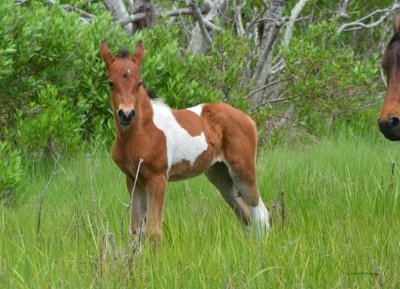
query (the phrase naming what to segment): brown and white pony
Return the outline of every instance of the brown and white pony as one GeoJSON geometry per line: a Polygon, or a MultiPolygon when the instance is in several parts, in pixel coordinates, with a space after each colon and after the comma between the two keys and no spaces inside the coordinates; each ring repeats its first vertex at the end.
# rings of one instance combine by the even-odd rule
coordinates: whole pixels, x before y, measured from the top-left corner
{"type": "Polygon", "coordinates": [[[385,98],[378,122],[379,128],[386,138],[392,141],[396,141],[400,140],[400,30],[400,15],[396,14],[394,17],[393,26],[394,34],[383,57],[382,65],[387,75],[387,89],[385,98]]]}
{"type": "Polygon", "coordinates": [[[140,71],[140,67],[144,53],[144,46],[139,41],[133,55],[129,56],[126,52],[114,57],[106,44],[101,43],[100,50],[108,71],[108,79],[112,93],[112,105],[116,134],[115,142],[112,151],[112,158],[126,176],[128,192],[132,192],[140,159],[144,159],[138,174],[137,186],[131,199],[131,220],[130,229],[132,234],[138,234],[141,221],[145,221],[145,234],[152,242],[159,243],[162,237],[162,215],[167,182],[190,178],[204,173],[220,192],[225,200],[232,208],[239,219],[245,224],[254,223],[258,240],[269,228],[268,212],[261,199],[256,180],[256,160],[257,132],[254,122],[244,113],[224,103],[202,104],[183,110],[175,110],[160,101],[150,97],[142,82],[140,71]]]}

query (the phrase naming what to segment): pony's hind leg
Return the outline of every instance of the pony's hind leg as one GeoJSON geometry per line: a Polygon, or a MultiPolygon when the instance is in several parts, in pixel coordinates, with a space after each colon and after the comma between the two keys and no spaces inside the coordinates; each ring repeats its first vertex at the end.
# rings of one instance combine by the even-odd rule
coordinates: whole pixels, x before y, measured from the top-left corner
{"type": "Polygon", "coordinates": [[[234,211],[239,220],[244,224],[247,225],[250,223],[250,212],[249,208],[246,203],[239,194],[235,188],[227,167],[223,162],[217,162],[204,173],[210,181],[219,191],[225,200],[234,211]]]}
{"type": "Polygon", "coordinates": [[[234,185],[243,197],[250,209],[250,218],[255,227],[256,238],[260,240],[262,235],[263,237],[269,229],[269,215],[267,210],[263,202],[257,186],[255,168],[255,162],[252,166],[248,161],[246,165],[236,162],[232,167],[228,165],[229,172],[232,177],[234,185]]]}

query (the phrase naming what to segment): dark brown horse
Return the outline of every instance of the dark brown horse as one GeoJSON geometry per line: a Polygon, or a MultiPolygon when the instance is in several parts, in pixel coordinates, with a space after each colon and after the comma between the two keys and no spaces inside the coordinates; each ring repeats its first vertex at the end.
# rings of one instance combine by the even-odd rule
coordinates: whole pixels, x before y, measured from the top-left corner
{"type": "Polygon", "coordinates": [[[393,141],[397,141],[400,140],[400,35],[399,31],[400,27],[400,15],[396,14],[394,17],[393,26],[394,34],[383,57],[382,65],[387,75],[387,89],[385,98],[378,122],[379,128],[386,138],[393,141]]]}
{"type": "Polygon", "coordinates": [[[138,175],[136,188],[131,199],[131,222],[130,227],[132,234],[139,232],[140,225],[144,220],[146,236],[156,243],[161,242],[162,218],[167,181],[186,179],[204,173],[220,192],[225,200],[244,224],[254,223],[258,239],[269,229],[268,214],[259,193],[256,180],[256,160],[257,132],[254,122],[242,112],[224,103],[204,104],[182,110],[175,110],[158,100],[152,99],[142,83],[140,67],[144,53],[143,45],[140,41],[131,57],[126,52],[114,57],[104,42],[99,49],[108,69],[108,79],[112,93],[112,105],[116,133],[116,137],[112,152],[113,159],[126,176],[128,192],[132,193],[139,161],[143,159],[138,175]]]}

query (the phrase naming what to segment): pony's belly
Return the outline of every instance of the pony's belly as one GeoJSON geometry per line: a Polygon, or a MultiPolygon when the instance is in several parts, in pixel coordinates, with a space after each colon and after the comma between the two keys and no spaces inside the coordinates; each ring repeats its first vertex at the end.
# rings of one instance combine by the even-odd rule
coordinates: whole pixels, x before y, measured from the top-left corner
{"type": "Polygon", "coordinates": [[[190,162],[186,160],[184,160],[179,163],[174,165],[173,164],[169,172],[168,177],[169,181],[176,181],[191,178],[199,175],[205,171],[208,167],[209,166],[200,166],[196,165],[196,164],[192,166],[190,162]]]}

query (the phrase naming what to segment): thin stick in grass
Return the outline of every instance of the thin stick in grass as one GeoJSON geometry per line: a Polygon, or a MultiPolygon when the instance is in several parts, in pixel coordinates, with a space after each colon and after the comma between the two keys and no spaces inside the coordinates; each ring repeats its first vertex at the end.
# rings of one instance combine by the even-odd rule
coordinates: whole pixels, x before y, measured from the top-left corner
{"type": "Polygon", "coordinates": [[[93,222],[97,233],[99,230],[99,229],[97,225],[97,218],[96,203],[94,191],[93,178],[92,171],[91,158],[93,157],[94,153],[92,154],[87,156],[89,164],[89,175],[91,187],[92,202],[93,210],[93,222]]]}
{"type": "Polygon", "coordinates": [[[55,158],[55,162],[49,179],[42,194],[41,198],[39,202],[38,219],[37,231],[37,235],[39,235],[40,231],[41,219],[42,211],[44,200],[47,194],[49,188],[54,176],[60,171],[58,170],[57,169],[58,161],[60,157],[60,154],[57,153],[57,158],[55,158]]]}
{"type": "MultiPolygon", "coordinates": [[[[131,208],[133,201],[134,192],[136,187],[138,176],[140,169],[142,162],[143,164],[144,159],[141,158],[139,161],[134,183],[131,193],[130,203],[125,212],[121,220],[121,232],[123,232],[123,222],[126,215],[130,208],[131,208]]],[[[132,216],[130,216],[130,226],[132,223],[132,216]]]]}
{"type": "Polygon", "coordinates": [[[86,210],[88,222],[88,224],[92,237],[93,242],[96,249],[96,251],[98,251],[98,247],[95,236],[93,230],[93,226],[90,220],[90,216],[88,210],[86,210]]]}

